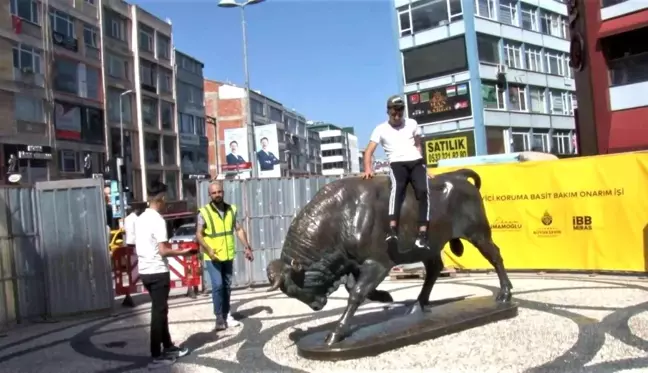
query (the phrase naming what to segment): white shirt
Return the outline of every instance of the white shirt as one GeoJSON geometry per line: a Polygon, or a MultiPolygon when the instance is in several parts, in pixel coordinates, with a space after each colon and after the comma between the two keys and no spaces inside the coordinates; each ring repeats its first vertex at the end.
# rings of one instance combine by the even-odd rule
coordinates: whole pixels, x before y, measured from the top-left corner
{"type": "Polygon", "coordinates": [[[125,240],[124,240],[127,245],[135,245],[135,223],[138,217],[135,212],[131,212],[124,220],[124,228],[125,240]]]}
{"type": "Polygon", "coordinates": [[[137,219],[135,223],[135,243],[138,260],[138,270],[140,274],[152,274],[168,272],[169,271],[166,257],[162,257],[159,252],[159,243],[168,241],[166,223],[162,216],[156,211],[148,207],[137,219]]]}
{"type": "Polygon", "coordinates": [[[379,124],[373,131],[370,138],[371,141],[382,145],[389,163],[398,162],[414,161],[422,158],[422,155],[417,148],[415,144],[415,136],[421,136],[421,131],[417,123],[414,119],[404,118],[403,123],[400,127],[394,127],[390,125],[388,121],[379,124]]]}

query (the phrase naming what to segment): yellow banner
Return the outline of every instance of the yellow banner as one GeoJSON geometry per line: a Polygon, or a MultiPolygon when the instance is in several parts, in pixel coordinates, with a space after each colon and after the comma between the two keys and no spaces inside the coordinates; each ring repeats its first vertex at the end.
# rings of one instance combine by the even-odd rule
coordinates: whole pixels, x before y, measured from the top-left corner
{"type": "MultiPolygon", "coordinates": [[[[492,230],[494,242],[500,247],[507,269],[562,269],[585,270],[646,271],[647,267],[645,251],[648,247],[648,200],[646,191],[648,186],[648,152],[621,154],[524,163],[475,166],[468,166],[480,175],[482,182],[481,191],[492,230]]],[[[469,269],[488,269],[493,268],[470,243],[463,241],[466,250],[461,258],[452,255],[447,245],[444,251],[444,262],[446,266],[469,269]]],[[[435,174],[465,167],[429,169],[435,174]]]]}

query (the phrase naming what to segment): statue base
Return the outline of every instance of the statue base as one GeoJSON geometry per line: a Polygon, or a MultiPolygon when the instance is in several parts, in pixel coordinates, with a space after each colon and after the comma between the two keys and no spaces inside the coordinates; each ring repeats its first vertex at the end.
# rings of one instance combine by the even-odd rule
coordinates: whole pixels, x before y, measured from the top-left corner
{"type": "MultiPolygon", "coordinates": [[[[399,312],[400,316],[395,316],[377,323],[366,323],[352,326],[352,334],[341,342],[328,346],[325,341],[326,336],[331,330],[324,330],[308,334],[296,342],[299,356],[309,359],[334,361],[360,358],[370,356],[375,356],[387,351],[469,329],[498,321],[515,317],[518,313],[518,306],[515,302],[499,303],[491,296],[464,299],[436,306],[427,306],[425,310],[407,314],[407,307],[399,307],[389,312],[392,316],[395,312],[399,312]]],[[[357,320],[372,314],[355,316],[357,320]]]]}

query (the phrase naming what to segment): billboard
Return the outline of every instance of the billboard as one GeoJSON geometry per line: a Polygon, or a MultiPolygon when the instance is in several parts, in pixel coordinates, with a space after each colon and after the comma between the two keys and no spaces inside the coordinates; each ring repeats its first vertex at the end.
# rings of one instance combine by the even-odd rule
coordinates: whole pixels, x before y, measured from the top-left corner
{"type": "Polygon", "coordinates": [[[427,166],[437,167],[439,160],[446,159],[453,159],[457,158],[470,157],[475,155],[474,133],[470,130],[461,132],[431,136],[426,136],[421,139],[424,145],[424,152],[427,166]]]}
{"type": "Polygon", "coordinates": [[[267,125],[255,126],[256,155],[259,178],[277,177],[281,177],[281,170],[279,157],[279,147],[276,124],[272,123],[267,125]]]}
{"type": "Polygon", "coordinates": [[[444,121],[468,117],[472,116],[469,84],[466,82],[459,84],[433,88],[407,95],[408,117],[414,119],[420,124],[444,121]]]}
{"type": "Polygon", "coordinates": [[[55,102],[54,119],[56,130],[56,136],[58,139],[73,140],[81,140],[82,120],[81,109],[78,105],[60,102],[55,102]]]}
{"type": "Polygon", "coordinates": [[[221,162],[221,168],[224,173],[230,175],[236,175],[241,178],[246,178],[250,177],[250,171],[252,167],[252,164],[248,158],[247,128],[234,128],[224,129],[225,162],[221,162]]]}

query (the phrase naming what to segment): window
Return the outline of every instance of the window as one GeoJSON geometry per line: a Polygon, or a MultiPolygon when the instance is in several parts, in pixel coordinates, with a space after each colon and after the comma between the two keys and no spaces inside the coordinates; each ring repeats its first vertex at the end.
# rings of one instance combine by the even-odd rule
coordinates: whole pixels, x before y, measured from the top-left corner
{"type": "Polygon", "coordinates": [[[482,97],[484,108],[491,109],[505,109],[503,90],[499,89],[495,83],[482,82],[482,97]]]}
{"type": "Polygon", "coordinates": [[[619,4],[630,0],[601,0],[601,6],[602,8],[611,6],[619,4]]]}
{"type": "Polygon", "coordinates": [[[251,98],[250,101],[250,105],[252,113],[257,115],[264,116],[264,104],[261,102],[255,99],[251,98]]]}
{"type": "Polygon", "coordinates": [[[100,71],[92,67],[86,66],[86,80],[87,98],[97,100],[101,100],[101,91],[102,87],[100,85],[100,71]]]}
{"type": "Polygon", "coordinates": [[[105,144],[104,129],[105,128],[103,110],[95,109],[96,108],[87,107],[81,109],[82,114],[81,131],[84,141],[93,144],[105,144]]]}
{"type": "Polygon", "coordinates": [[[161,109],[161,121],[162,129],[170,130],[174,130],[174,126],[173,119],[174,115],[173,104],[169,102],[162,100],[160,105],[161,109]]]}
{"type": "Polygon", "coordinates": [[[88,24],[84,24],[84,42],[86,46],[97,49],[99,48],[98,34],[98,30],[97,28],[93,26],[88,24]]]}
{"type": "Polygon", "coordinates": [[[127,60],[108,53],[108,74],[113,77],[125,80],[129,80],[129,75],[128,73],[129,69],[127,60]]]}
{"type": "Polygon", "coordinates": [[[408,10],[401,11],[399,13],[399,21],[400,37],[404,36],[411,35],[412,31],[410,15],[411,15],[410,11],[406,8],[408,8],[408,6],[403,7],[408,10]]]}
{"type": "Polygon", "coordinates": [[[479,60],[483,62],[498,64],[500,63],[499,46],[498,39],[494,37],[481,34],[477,34],[477,39],[479,60]]]}
{"type": "Polygon", "coordinates": [[[510,109],[512,111],[527,111],[526,98],[526,92],[524,87],[520,86],[512,85],[508,85],[509,97],[509,101],[511,106],[510,109]]]}
{"type": "Polygon", "coordinates": [[[495,17],[495,5],[494,0],[475,0],[475,7],[477,15],[481,17],[489,18],[494,19],[495,17]]]}
{"type": "Polygon", "coordinates": [[[41,73],[41,56],[40,51],[34,48],[21,44],[18,45],[13,47],[13,66],[18,69],[23,73],[31,72],[34,73],[41,73]]]}
{"type": "Polygon", "coordinates": [[[95,0],[85,0],[85,4],[86,3],[90,5],[95,5],[95,0]]]}
{"type": "Polygon", "coordinates": [[[526,151],[530,150],[531,146],[530,145],[531,141],[530,140],[530,136],[529,132],[516,131],[514,129],[511,133],[511,152],[519,152],[526,151]]]}
{"type": "Polygon", "coordinates": [[[81,172],[81,166],[80,153],[70,150],[59,150],[60,166],[60,171],[65,172],[81,172]]]}
{"type": "Polygon", "coordinates": [[[521,46],[510,42],[505,42],[504,48],[504,52],[505,60],[506,65],[512,68],[523,69],[522,58],[522,53],[521,46]]]}
{"type": "Polygon", "coordinates": [[[146,162],[150,163],[159,164],[160,162],[160,156],[161,152],[160,145],[160,136],[155,134],[145,133],[144,137],[144,141],[146,162]]]}
{"type": "Polygon", "coordinates": [[[166,195],[168,200],[178,200],[178,173],[174,171],[170,171],[166,170],[165,173],[165,183],[168,188],[166,195]]]}
{"type": "Polygon", "coordinates": [[[126,21],[120,16],[115,13],[115,17],[113,18],[107,24],[111,27],[108,34],[109,36],[118,40],[125,41],[126,39],[126,21]]]}
{"type": "Polygon", "coordinates": [[[25,20],[35,24],[39,24],[39,7],[37,1],[31,0],[10,0],[10,10],[12,15],[15,15],[25,20]]]}
{"type": "Polygon", "coordinates": [[[157,86],[157,75],[155,67],[147,61],[141,60],[140,63],[140,70],[141,84],[144,84],[148,86],[155,87],[157,86]]]}
{"type": "Polygon", "coordinates": [[[574,115],[574,110],[578,108],[577,102],[577,98],[576,94],[571,93],[573,94],[570,95],[571,101],[571,110],[570,114],[573,115],[574,115]]]}
{"type": "Polygon", "coordinates": [[[615,86],[625,85],[648,81],[648,45],[645,41],[648,36],[648,26],[616,35],[611,36],[601,39],[602,50],[608,65],[610,85],[615,86]]]}
{"type": "Polygon", "coordinates": [[[161,92],[165,92],[169,93],[172,92],[172,74],[170,71],[163,69],[162,68],[159,75],[160,79],[160,88],[161,92]]]}
{"type": "Polygon", "coordinates": [[[552,152],[560,154],[568,154],[572,152],[571,147],[571,136],[569,131],[553,130],[551,137],[551,142],[552,152]]]}
{"type": "Polygon", "coordinates": [[[157,42],[157,57],[162,59],[169,60],[170,58],[170,41],[167,37],[163,36],[158,33],[157,42]]]}
{"type": "Polygon", "coordinates": [[[78,95],[77,63],[63,58],[54,60],[54,88],[59,91],[72,94],[78,95]]]}
{"type": "Polygon", "coordinates": [[[565,57],[563,53],[555,51],[547,50],[546,51],[547,69],[547,73],[555,75],[565,76],[565,63],[564,59],[565,57]]]}
{"type": "Polygon", "coordinates": [[[458,21],[459,20],[463,19],[463,12],[461,4],[461,0],[449,0],[450,18],[450,22],[458,21]]]}
{"type": "Polygon", "coordinates": [[[195,117],[195,120],[196,134],[200,136],[206,136],[205,119],[200,117],[199,117],[195,117]]]}
{"type": "Polygon", "coordinates": [[[147,98],[142,98],[142,119],[145,125],[154,127],[159,128],[157,121],[157,100],[151,98],[145,97],[147,98]]]}
{"type": "Polygon", "coordinates": [[[555,90],[551,90],[549,94],[550,96],[550,110],[551,114],[569,115],[571,111],[570,108],[571,94],[567,92],[562,92],[555,90]]]}
{"type": "Polygon", "coordinates": [[[525,47],[526,67],[529,70],[539,72],[543,72],[542,57],[542,53],[540,49],[536,49],[529,46],[525,47]]]}
{"type": "Polygon", "coordinates": [[[114,88],[108,87],[107,90],[107,95],[108,117],[109,121],[116,122],[118,123],[120,120],[120,95],[122,100],[121,104],[122,108],[122,119],[124,123],[131,123],[132,117],[132,111],[131,96],[132,95],[128,94],[121,96],[122,91],[114,88]]]}
{"type": "Polygon", "coordinates": [[[521,27],[524,29],[534,31],[539,31],[538,25],[537,14],[537,10],[532,8],[525,4],[521,4],[521,27]]]}
{"type": "Polygon", "coordinates": [[[164,165],[176,165],[176,160],[177,140],[175,136],[163,136],[163,155],[164,155],[163,159],[164,165]]]}
{"type": "Polygon", "coordinates": [[[567,26],[567,22],[565,18],[560,15],[546,12],[541,17],[540,29],[542,33],[556,37],[563,38],[567,39],[568,35],[567,26]]]}
{"type": "Polygon", "coordinates": [[[76,38],[74,20],[71,16],[66,13],[52,8],[50,12],[50,21],[52,26],[52,30],[63,35],[68,38],[76,38]]]}
{"type": "Polygon", "coordinates": [[[545,89],[538,87],[529,87],[530,108],[532,112],[541,113],[546,113],[545,104],[545,89]]]}
{"type": "Polygon", "coordinates": [[[446,0],[423,0],[414,4],[411,9],[411,18],[413,31],[414,33],[444,25],[448,23],[448,4],[446,0]]]}
{"type": "Polygon", "coordinates": [[[516,5],[517,1],[511,0],[499,0],[499,21],[503,23],[514,25],[518,25],[516,5]]]}
{"type": "Polygon", "coordinates": [[[154,47],[154,31],[140,23],[139,26],[139,48],[145,51],[153,53],[154,47]]]}
{"type": "Polygon", "coordinates": [[[269,118],[273,121],[279,122],[283,122],[283,117],[282,112],[281,110],[276,108],[277,107],[270,106],[270,113],[269,118]]]}
{"type": "Polygon", "coordinates": [[[196,62],[189,58],[185,56],[184,55],[181,59],[181,67],[185,70],[189,71],[193,73],[198,73],[199,68],[198,67],[196,62]]]}
{"type": "Polygon", "coordinates": [[[545,133],[537,133],[543,130],[533,129],[534,133],[532,135],[532,141],[530,150],[534,151],[549,152],[550,150],[550,143],[548,131],[545,133]]]}
{"type": "Polygon", "coordinates": [[[44,103],[42,99],[33,97],[16,94],[14,100],[14,116],[16,120],[39,123],[45,123],[44,110],[44,103]]]}
{"type": "Polygon", "coordinates": [[[194,134],[195,133],[194,124],[194,117],[191,115],[182,113],[180,116],[180,133],[190,134],[194,134]]]}

